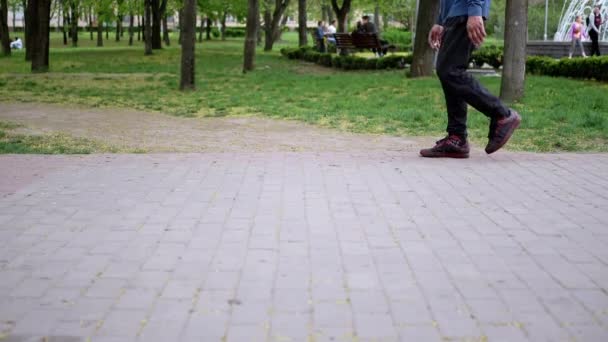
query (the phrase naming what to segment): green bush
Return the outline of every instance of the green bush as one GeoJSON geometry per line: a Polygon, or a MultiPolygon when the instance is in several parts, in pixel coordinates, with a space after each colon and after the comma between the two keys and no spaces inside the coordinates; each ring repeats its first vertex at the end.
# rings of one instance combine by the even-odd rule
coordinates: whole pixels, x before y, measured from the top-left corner
{"type": "Polygon", "coordinates": [[[349,55],[347,56],[342,56],[325,53],[320,53],[309,47],[302,47],[300,48],[282,48],[280,51],[281,54],[289,59],[300,59],[320,65],[328,67],[340,68],[346,70],[364,70],[387,69],[400,69],[404,68],[406,64],[411,64],[411,55],[402,56],[400,55],[390,55],[378,59],[372,58],[366,58],[349,55]]]}
{"type": "Polygon", "coordinates": [[[579,58],[571,59],[564,59],[558,60],[546,57],[528,57],[526,64],[527,72],[532,74],[543,75],[558,77],[566,77],[586,79],[594,79],[600,81],[608,81],[608,56],[602,57],[579,58]]]}
{"type": "Polygon", "coordinates": [[[412,34],[411,32],[393,28],[389,28],[381,33],[381,38],[396,46],[399,51],[410,51],[412,46],[412,34]]]}
{"type": "Polygon", "coordinates": [[[481,67],[485,63],[497,69],[502,65],[503,55],[503,48],[493,45],[486,45],[488,46],[483,46],[472,53],[471,60],[477,67],[481,67]]]}

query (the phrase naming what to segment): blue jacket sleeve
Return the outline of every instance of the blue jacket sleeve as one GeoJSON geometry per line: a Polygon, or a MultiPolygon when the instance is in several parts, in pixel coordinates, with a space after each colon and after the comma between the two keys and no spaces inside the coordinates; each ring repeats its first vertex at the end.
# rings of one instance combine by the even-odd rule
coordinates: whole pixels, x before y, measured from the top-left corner
{"type": "Polygon", "coordinates": [[[483,8],[485,0],[467,0],[468,10],[468,16],[482,16],[483,14],[483,8]]]}

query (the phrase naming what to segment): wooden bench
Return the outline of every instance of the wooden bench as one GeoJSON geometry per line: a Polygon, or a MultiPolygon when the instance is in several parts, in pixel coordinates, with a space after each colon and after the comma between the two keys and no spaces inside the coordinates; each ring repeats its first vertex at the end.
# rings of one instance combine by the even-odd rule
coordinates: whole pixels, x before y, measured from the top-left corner
{"type": "Polygon", "coordinates": [[[394,51],[396,47],[390,44],[382,44],[382,42],[379,38],[378,34],[372,33],[355,33],[351,34],[345,33],[337,33],[333,35],[336,41],[336,46],[338,49],[346,51],[358,49],[375,49],[378,51],[383,51],[387,50],[394,51]]]}

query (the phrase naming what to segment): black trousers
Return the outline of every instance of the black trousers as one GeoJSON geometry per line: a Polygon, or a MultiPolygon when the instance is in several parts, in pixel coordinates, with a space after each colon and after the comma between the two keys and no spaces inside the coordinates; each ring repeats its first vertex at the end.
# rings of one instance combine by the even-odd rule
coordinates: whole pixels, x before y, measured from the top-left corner
{"type": "Polygon", "coordinates": [[[595,55],[600,56],[600,52],[598,38],[599,40],[598,34],[595,30],[591,29],[589,33],[590,38],[592,43],[591,46],[592,46],[591,49],[590,56],[591,56],[595,55]]]}
{"type": "Polygon", "coordinates": [[[467,72],[470,59],[474,46],[468,37],[466,26],[467,16],[449,18],[444,25],[444,30],[441,47],[438,54],[436,70],[444,91],[447,108],[448,118],[447,132],[451,135],[456,135],[467,138],[467,103],[490,118],[492,123],[504,117],[509,115],[509,110],[497,97],[492,94],[467,72]]]}

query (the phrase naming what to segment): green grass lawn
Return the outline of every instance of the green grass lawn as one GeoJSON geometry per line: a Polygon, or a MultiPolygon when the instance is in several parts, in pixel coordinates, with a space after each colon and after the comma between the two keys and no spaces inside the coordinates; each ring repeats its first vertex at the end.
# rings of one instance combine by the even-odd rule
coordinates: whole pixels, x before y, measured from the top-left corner
{"type": "MultiPolygon", "coordinates": [[[[242,39],[205,41],[197,47],[197,91],[185,93],[178,92],[180,51],[173,38],[171,47],[155,52],[153,56],[144,57],[141,42],[130,48],[126,42],[109,41],[104,48],[94,47],[95,41],[90,41],[87,34],[81,34],[79,48],[63,47],[59,34],[52,35],[51,69],[49,74],[33,75],[29,72],[29,64],[23,61],[23,52],[16,52],[12,57],[0,59],[0,101],[64,103],[92,106],[125,107],[156,111],[178,116],[262,115],[271,117],[301,120],[309,123],[348,131],[397,135],[440,136],[444,134],[446,118],[443,96],[437,78],[407,79],[403,70],[383,71],[344,71],[325,68],[298,61],[290,61],[277,54],[281,47],[295,44],[296,35],[288,32],[285,43],[275,45],[275,52],[268,53],[258,52],[255,72],[244,75],[242,71],[242,39]]],[[[514,150],[537,151],[608,151],[608,83],[530,76],[527,81],[526,98],[513,106],[523,114],[524,122],[508,147],[514,150]]],[[[470,111],[470,137],[478,144],[486,144],[488,120],[479,112],[470,111]]],[[[498,93],[500,77],[483,77],[480,81],[493,92],[498,93]]]]}

